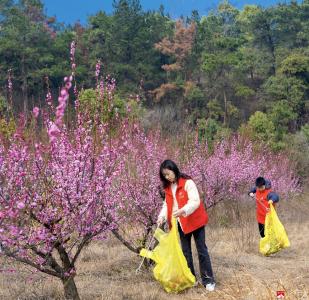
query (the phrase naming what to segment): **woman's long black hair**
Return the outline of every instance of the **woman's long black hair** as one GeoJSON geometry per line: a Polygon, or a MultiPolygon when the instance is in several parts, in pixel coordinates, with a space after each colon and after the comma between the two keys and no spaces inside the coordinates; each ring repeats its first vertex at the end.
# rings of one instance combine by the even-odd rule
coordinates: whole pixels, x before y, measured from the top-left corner
{"type": "Polygon", "coordinates": [[[163,174],[163,169],[167,169],[173,171],[175,175],[176,181],[177,183],[180,178],[189,179],[191,179],[191,177],[183,173],[181,173],[178,167],[174,161],[170,160],[164,160],[160,166],[160,178],[162,182],[163,186],[163,188],[167,188],[170,184],[170,183],[165,177],[163,174]]]}

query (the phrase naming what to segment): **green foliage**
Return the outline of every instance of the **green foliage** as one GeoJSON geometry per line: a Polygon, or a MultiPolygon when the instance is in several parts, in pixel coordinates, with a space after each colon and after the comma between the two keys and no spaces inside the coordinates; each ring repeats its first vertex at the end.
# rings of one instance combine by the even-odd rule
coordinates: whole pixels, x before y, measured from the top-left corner
{"type": "Polygon", "coordinates": [[[80,107],[81,111],[85,111],[90,112],[91,115],[93,115],[99,110],[102,103],[100,103],[99,95],[98,91],[97,91],[93,89],[85,89],[80,92],[79,97],[80,107]]]}
{"type": "Polygon", "coordinates": [[[205,119],[206,118],[202,118],[197,120],[198,128],[198,137],[199,141],[207,141],[208,146],[209,150],[213,149],[214,143],[217,141],[227,139],[231,136],[231,130],[228,128],[222,127],[219,122],[211,118],[205,119]]]}
{"type": "Polygon", "coordinates": [[[273,122],[269,117],[268,115],[262,112],[258,111],[257,110],[250,118],[248,122],[248,127],[251,132],[252,138],[257,141],[261,141],[265,143],[266,144],[270,144],[274,141],[275,133],[275,126],[273,122]]]}
{"type": "Polygon", "coordinates": [[[0,117],[4,115],[7,110],[7,102],[5,98],[0,94],[0,117]]]}
{"type": "Polygon", "coordinates": [[[243,97],[246,98],[254,95],[255,94],[254,90],[247,86],[241,85],[237,85],[235,88],[235,95],[239,97],[243,97]]]}
{"type": "Polygon", "coordinates": [[[202,90],[198,87],[193,85],[193,86],[188,85],[190,86],[185,87],[186,91],[185,94],[185,102],[187,107],[190,108],[191,113],[191,117],[193,117],[193,122],[195,122],[194,118],[200,118],[205,116],[206,114],[200,111],[199,108],[204,106],[205,104],[205,95],[202,90]]]}
{"type": "Polygon", "coordinates": [[[293,134],[286,135],[284,141],[286,146],[286,150],[289,155],[293,161],[297,164],[298,175],[302,178],[308,178],[309,174],[309,156],[305,154],[309,153],[309,124],[305,124],[307,125],[302,126],[301,130],[293,134]]]}
{"type": "Polygon", "coordinates": [[[289,125],[291,122],[296,120],[297,116],[290,104],[287,100],[281,100],[277,102],[274,105],[270,114],[270,117],[274,125],[275,125],[277,138],[279,140],[281,140],[284,134],[288,132],[289,125]]]}
{"type": "MultiPolygon", "coordinates": [[[[7,86],[7,71],[12,68],[15,110],[30,110],[30,104],[39,105],[38,100],[44,99],[46,92],[46,75],[53,94],[57,94],[65,76],[70,73],[69,47],[72,40],[77,41],[76,58],[76,79],[78,88],[83,87],[81,102],[91,114],[98,110],[103,118],[113,117],[117,111],[121,117],[130,105],[132,117],[144,115],[140,105],[135,100],[123,101],[138,93],[143,100],[143,108],[162,114],[153,120],[155,127],[159,119],[171,128],[180,128],[186,119],[194,127],[199,119],[205,119],[205,133],[215,139],[232,131],[245,131],[255,139],[271,141],[274,149],[286,148],[286,137],[299,131],[309,120],[309,5],[307,0],[300,2],[293,1],[265,8],[254,5],[248,5],[238,9],[225,0],[214,10],[206,16],[200,17],[197,11],[183,21],[181,26],[165,13],[163,6],[157,11],[143,11],[139,0],[114,0],[114,11],[110,14],[100,11],[89,17],[87,24],[62,25],[54,18],[46,16],[43,1],[3,0],[0,4],[0,83],[2,87],[7,86]],[[112,111],[107,113],[107,101],[100,101],[95,90],[89,90],[95,83],[94,69],[98,58],[102,63],[101,76],[112,75],[117,81],[117,93],[112,111]],[[160,52],[156,45],[161,44],[165,50],[160,52]],[[161,66],[170,66],[167,71],[161,66]],[[263,116],[259,111],[267,112],[263,116]]],[[[4,102],[0,102],[0,111],[3,116],[4,102]]]]}
{"type": "Polygon", "coordinates": [[[27,97],[37,89],[37,85],[42,81],[42,75],[40,71],[50,64],[52,59],[50,51],[52,43],[52,38],[50,34],[44,26],[44,22],[45,16],[43,12],[43,6],[41,1],[18,1],[18,3],[11,3],[6,5],[0,13],[1,17],[0,22],[1,31],[0,38],[0,58],[1,64],[0,75],[3,80],[7,76],[6,71],[11,68],[16,82],[21,87],[24,99],[24,104],[27,108],[27,97]]]}
{"type": "Polygon", "coordinates": [[[83,112],[88,114],[93,117],[97,114],[104,120],[111,120],[115,118],[116,114],[121,118],[129,116],[132,119],[142,117],[143,111],[136,99],[128,99],[126,100],[118,95],[114,95],[112,103],[109,101],[107,96],[101,97],[98,91],[93,89],[86,89],[81,91],[79,96],[80,108],[83,112]]]}
{"type": "Polygon", "coordinates": [[[223,117],[224,113],[221,106],[220,106],[219,102],[215,99],[211,100],[207,103],[207,105],[209,118],[219,121],[218,120],[223,117]]]}
{"type": "Polygon", "coordinates": [[[307,77],[308,79],[309,73],[309,58],[307,55],[300,53],[292,53],[292,54],[285,58],[281,63],[279,70],[280,73],[290,76],[294,76],[307,77]]]}
{"type": "Polygon", "coordinates": [[[144,12],[141,8],[139,1],[131,0],[114,1],[114,14],[110,16],[101,11],[89,19],[90,28],[85,31],[84,36],[84,43],[90,46],[89,58],[93,67],[98,58],[104,63],[105,71],[111,74],[116,78],[121,90],[128,93],[138,90],[141,79],[142,85],[149,89],[157,87],[162,81],[164,73],[160,67],[161,55],[155,50],[154,45],[157,42],[170,31],[172,23],[170,19],[163,15],[156,12],[144,12]]]}
{"type": "Polygon", "coordinates": [[[8,139],[9,139],[14,132],[15,132],[16,128],[16,124],[13,118],[7,120],[4,118],[0,118],[0,135],[5,138],[8,139]]]}
{"type": "Polygon", "coordinates": [[[266,102],[272,101],[270,103],[272,106],[274,100],[275,102],[285,100],[291,105],[293,109],[298,110],[300,109],[304,102],[308,88],[307,87],[302,80],[295,77],[287,77],[283,75],[276,75],[278,76],[273,76],[268,79],[265,84],[264,87],[266,95],[266,102]]]}
{"type": "Polygon", "coordinates": [[[303,127],[302,125],[301,132],[304,136],[307,143],[309,144],[309,124],[305,124],[303,127]]]}
{"type": "Polygon", "coordinates": [[[203,100],[204,99],[204,95],[200,88],[199,88],[195,86],[196,87],[191,88],[188,92],[186,96],[186,99],[191,102],[198,102],[203,100]]]}
{"type": "Polygon", "coordinates": [[[207,140],[208,143],[212,142],[214,140],[217,133],[219,129],[219,125],[215,120],[211,119],[199,119],[198,122],[198,134],[199,140],[207,140]]]}

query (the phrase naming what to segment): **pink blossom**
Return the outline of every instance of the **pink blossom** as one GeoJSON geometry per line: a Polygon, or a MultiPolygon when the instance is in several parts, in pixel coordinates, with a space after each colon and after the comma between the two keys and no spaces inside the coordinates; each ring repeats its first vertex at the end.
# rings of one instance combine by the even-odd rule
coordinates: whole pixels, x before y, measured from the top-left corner
{"type": "MultiPolygon", "coordinates": [[[[61,90],[56,108],[50,107],[51,114],[44,121],[45,129],[49,138],[49,142],[44,138],[36,137],[35,141],[28,139],[28,129],[21,125],[9,141],[4,142],[0,141],[0,175],[6,179],[1,182],[0,213],[0,230],[1,252],[19,260],[27,262],[38,270],[62,278],[64,274],[73,279],[76,273],[75,266],[81,249],[95,238],[104,239],[111,232],[117,233],[124,238],[134,251],[138,253],[140,247],[152,233],[162,202],[158,192],[160,182],[158,174],[160,163],[168,157],[179,163],[182,170],[192,176],[201,191],[201,196],[208,206],[224,199],[231,200],[239,199],[250,186],[256,176],[261,174],[273,181],[274,189],[285,195],[300,188],[291,163],[285,156],[275,157],[268,152],[256,154],[251,143],[237,140],[219,142],[211,152],[206,144],[193,143],[186,145],[185,151],[175,150],[175,146],[162,138],[159,131],[145,133],[139,123],[130,121],[130,115],[117,119],[111,114],[108,122],[79,111],[77,98],[73,122],[66,126],[63,119],[69,98],[69,89],[74,76],[70,75],[64,78],[64,86],[61,90]]],[[[106,112],[116,112],[114,105],[115,80],[109,76],[99,85],[103,105],[95,112],[98,116],[102,109],[106,112]]],[[[70,62],[74,65],[75,42],[71,43],[70,62]]],[[[47,102],[51,102],[51,95],[48,91],[47,102]]],[[[73,94],[78,95],[76,87],[73,94]]]]}
{"type": "Polygon", "coordinates": [[[56,137],[59,135],[60,131],[56,124],[52,123],[51,124],[48,130],[48,134],[51,142],[55,141],[56,137]]]}
{"type": "Polygon", "coordinates": [[[17,205],[18,210],[19,209],[23,209],[25,206],[26,205],[22,202],[18,202],[17,205]]]}
{"type": "Polygon", "coordinates": [[[68,95],[66,94],[68,94],[66,89],[61,89],[60,95],[62,96],[58,98],[59,102],[64,98],[61,98],[68,95]]]}
{"type": "Polygon", "coordinates": [[[67,82],[65,85],[66,89],[70,89],[72,87],[72,83],[71,82],[67,82]]]}
{"type": "Polygon", "coordinates": [[[37,118],[39,114],[40,109],[38,107],[34,107],[33,110],[33,114],[35,118],[37,118]]]}
{"type": "Polygon", "coordinates": [[[97,78],[98,78],[100,74],[101,65],[101,61],[99,59],[96,65],[95,76],[97,78]]]}
{"type": "Polygon", "coordinates": [[[50,92],[48,92],[46,96],[46,101],[49,106],[52,104],[52,96],[50,92]]]}
{"type": "MultiPolygon", "coordinates": [[[[1,184],[0,212],[0,228],[1,254],[14,253],[15,258],[31,262],[32,266],[43,272],[49,273],[52,268],[50,256],[56,260],[60,257],[59,248],[70,262],[70,268],[64,268],[61,263],[58,270],[54,270],[59,278],[65,274],[69,277],[74,277],[76,272],[74,265],[79,254],[78,247],[87,244],[95,237],[103,238],[112,230],[116,228],[119,216],[115,208],[117,207],[113,193],[117,181],[124,167],[123,154],[125,150],[123,138],[111,137],[107,134],[106,124],[99,123],[95,124],[77,112],[77,123],[69,129],[61,122],[66,107],[68,90],[64,90],[60,95],[59,104],[56,109],[51,107],[52,114],[46,122],[46,129],[50,142],[46,142],[44,138],[31,143],[27,137],[27,128],[19,127],[17,133],[11,139],[9,144],[4,148],[4,143],[0,142],[0,173],[6,179],[1,184]],[[37,249],[38,255],[32,249],[37,249]],[[58,257],[53,257],[58,252],[58,257]]],[[[123,137],[126,131],[123,127],[123,133],[118,133],[123,137]]]]}

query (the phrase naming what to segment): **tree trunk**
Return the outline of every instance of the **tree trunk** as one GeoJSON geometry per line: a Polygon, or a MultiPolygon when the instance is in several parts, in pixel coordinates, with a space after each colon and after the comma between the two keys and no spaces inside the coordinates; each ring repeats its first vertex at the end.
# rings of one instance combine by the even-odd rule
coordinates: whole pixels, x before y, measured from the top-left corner
{"type": "Polygon", "coordinates": [[[28,94],[27,77],[25,67],[25,59],[23,55],[22,57],[21,63],[22,83],[22,91],[23,103],[23,107],[24,115],[27,116],[28,108],[28,94]]]}
{"type": "Polygon", "coordinates": [[[275,51],[275,47],[273,39],[271,33],[271,29],[270,24],[267,23],[266,25],[267,31],[267,35],[266,37],[268,46],[272,57],[271,74],[271,75],[275,75],[276,73],[276,62],[275,51]]]}
{"type": "Polygon", "coordinates": [[[65,299],[70,300],[80,300],[80,298],[77,289],[74,279],[74,277],[70,276],[72,277],[70,277],[63,279],[62,280],[62,281],[64,288],[65,299]]]}
{"type": "MultiPolygon", "coordinates": [[[[74,276],[73,274],[69,277],[62,278],[62,282],[64,287],[65,299],[72,300],[80,300],[75,282],[74,281],[74,276]]],[[[68,253],[67,253],[65,248],[59,243],[56,247],[63,265],[63,269],[67,272],[71,271],[76,268],[74,268],[74,263],[71,263],[68,253]]]]}
{"type": "Polygon", "coordinates": [[[226,126],[227,122],[227,99],[225,90],[223,91],[224,99],[224,126],[226,126]]]}

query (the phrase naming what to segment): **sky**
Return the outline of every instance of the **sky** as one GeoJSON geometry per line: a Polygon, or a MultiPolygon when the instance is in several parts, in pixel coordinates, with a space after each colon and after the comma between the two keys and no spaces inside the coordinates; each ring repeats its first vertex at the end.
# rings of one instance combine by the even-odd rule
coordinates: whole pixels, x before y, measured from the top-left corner
{"type": "MultiPolygon", "coordinates": [[[[57,16],[58,21],[66,23],[66,24],[73,23],[79,20],[82,23],[86,23],[87,17],[96,13],[97,11],[102,10],[108,13],[112,13],[112,0],[42,0],[45,6],[45,12],[50,16],[57,16]]],[[[182,15],[186,16],[190,15],[192,10],[198,10],[200,15],[206,15],[211,10],[215,8],[221,1],[219,0],[140,0],[141,3],[144,10],[158,10],[158,9],[162,3],[165,8],[165,12],[169,13],[171,17],[176,18],[182,15]]],[[[263,6],[268,6],[273,5],[279,2],[284,2],[286,1],[270,0],[230,0],[231,4],[239,8],[243,7],[246,4],[255,4],[263,6]]]]}

